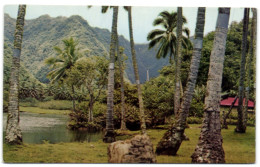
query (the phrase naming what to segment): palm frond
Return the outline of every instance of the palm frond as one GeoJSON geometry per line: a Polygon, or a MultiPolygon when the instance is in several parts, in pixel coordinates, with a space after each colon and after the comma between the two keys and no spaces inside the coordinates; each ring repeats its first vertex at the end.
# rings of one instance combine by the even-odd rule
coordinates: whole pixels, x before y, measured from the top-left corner
{"type": "Polygon", "coordinates": [[[150,41],[148,48],[150,49],[160,42],[163,37],[164,36],[160,36],[150,41]]]}
{"type": "Polygon", "coordinates": [[[189,38],[183,37],[182,41],[183,39],[182,44],[182,46],[186,49],[191,50],[193,47],[191,42],[189,38]]]}
{"type": "Polygon", "coordinates": [[[102,6],[101,8],[101,12],[104,13],[106,13],[109,7],[110,6],[102,6]]]}
{"type": "Polygon", "coordinates": [[[64,76],[65,72],[65,68],[63,68],[65,67],[61,68],[58,70],[56,72],[57,75],[54,75],[52,80],[50,81],[53,82],[57,82],[58,81],[64,76]]]}
{"type": "Polygon", "coordinates": [[[58,58],[52,57],[45,59],[45,64],[50,65],[54,65],[55,63],[64,62],[64,61],[58,58]]]}
{"type": "Polygon", "coordinates": [[[162,25],[166,24],[165,20],[162,18],[156,18],[153,23],[153,26],[162,25]]]}
{"type": "Polygon", "coordinates": [[[125,6],[122,8],[126,11],[128,11],[129,7],[130,6],[125,6]]]}
{"type": "Polygon", "coordinates": [[[159,59],[162,57],[165,58],[167,55],[169,49],[168,45],[169,46],[167,41],[164,39],[162,39],[162,43],[158,50],[157,55],[156,53],[156,58],[159,59]]]}
{"type": "Polygon", "coordinates": [[[156,30],[152,30],[151,33],[150,31],[147,37],[147,40],[151,40],[156,37],[156,36],[161,35],[164,33],[165,33],[165,31],[160,29],[154,29],[156,30]]]}
{"type": "Polygon", "coordinates": [[[183,24],[186,24],[187,22],[187,20],[185,16],[182,16],[183,22],[183,24]]]}
{"type": "Polygon", "coordinates": [[[54,46],[53,48],[58,54],[62,54],[62,49],[57,46],[54,46]]]}
{"type": "Polygon", "coordinates": [[[171,17],[171,15],[168,11],[164,11],[160,13],[159,16],[164,17],[162,18],[167,18],[171,17]]]}
{"type": "Polygon", "coordinates": [[[187,27],[184,27],[182,31],[186,34],[189,39],[190,31],[187,27]]]}

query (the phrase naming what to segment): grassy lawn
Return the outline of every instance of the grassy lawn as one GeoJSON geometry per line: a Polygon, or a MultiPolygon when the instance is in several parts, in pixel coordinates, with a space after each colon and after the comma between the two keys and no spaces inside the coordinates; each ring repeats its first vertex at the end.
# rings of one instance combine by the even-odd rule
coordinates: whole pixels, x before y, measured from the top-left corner
{"type": "MultiPolygon", "coordinates": [[[[19,146],[11,146],[4,144],[3,147],[3,156],[4,162],[9,163],[29,162],[32,163],[107,163],[107,148],[108,144],[102,142],[102,140],[98,140],[100,141],[88,143],[87,142],[79,143],[65,143],[51,144],[47,143],[41,144],[26,144],[19,146]]],[[[222,133],[224,141],[223,145],[224,147],[226,158],[226,163],[255,163],[255,127],[248,127],[246,134],[238,134],[234,133],[235,126],[229,126],[229,130],[223,130],[222,133]]],[[[194,150],[196,146],[198,139],[200,131],[199,125],[192,125],[186,131],[187,137],[188,135],[191,141],[184,141],[181,146],[177,156],[157,156],[157,163],[190,163],[191,159],[190,157],[194,150]]],[[[151,139],[153,143],[155,148],[160,139],[165,131],[166,130],[148,130],[147,132],[151,139]]],[[[137,131],[132,131],[131,134],[138,133],[137,131]]],[[[125,138],[123,135],[119,138],[125,138]]]]}
{"type": "Polygon", "coordinates": [[[26,107],[20,106],[19,108],[21,112],[28,112],[32,113],[45,114],[59,114],[66,115],[70,113],[70,110],[61,110],[49,109],[45,109],[38,107],[26,107]]]}

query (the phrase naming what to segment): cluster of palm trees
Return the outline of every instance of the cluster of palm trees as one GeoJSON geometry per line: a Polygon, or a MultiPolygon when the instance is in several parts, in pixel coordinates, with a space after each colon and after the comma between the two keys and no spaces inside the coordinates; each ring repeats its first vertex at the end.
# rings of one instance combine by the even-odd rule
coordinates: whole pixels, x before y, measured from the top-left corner
{"type": "MultiPolygon", "coordinates": [[[[193,42],[193,51],[188,80],[183,96],[182,97],[181,88],[180,72],[182,48],[191,48],[191,44],[189,40],[189,30],[182,27],[187,21],[182,12],[182,8],[178,7],[177,12],[170,13],[166,11],[160,13],[158,17],[154,22],[154,25],[162,25],[164,29],[155,29],[148,34],[147,39],[150,40],[149,48],[158,47],[157,58],[169,56],[170,63],[174,65],[175,71],[175,88],[174,109],[176,121],[166,133],[158,144],[156,150],[157,154],[175,155],[180,147],[183,138],[190,106],[196,83],[203,44],[203,37],[205,21],[205,14],[206,8],[202,7],[198,8],[195,34],[195,38],[193,42]]],[[[219,104],[221,97],[221,90],[223,67],[229,18],[230,12],[230,8],[219,8],[213,47],[210,57],[210,65],[206,90],[204,114],[204,118],[198,143],[194,152],[191,157],[193,163],[225,163],[225,154],[222,146],[222,142],[220,118],[220,108],[219,104]]],[[[13,63],[10,80],[10,89],[8,113],[8,120],[5,140],[9,143],[19,144],[22,143],[22,138],[21,131],[19,127],[19,107],[18,100],[19,70],[24,18],[26,9],[26,5],[19,5],[14,44],[13,63]]],[[[115,141],[115,135],[113,122],[114,98],[114,88],[115,58],[117,53],[120,68],[122,68],[121,62],[122,54],[119,46],[117,29],[118,13],[118,6],[102,6],[102,13],[105,13],[110,7],[113,11],[112,27],[108,73],[106,125],[106,132],[103,141],[111,143],[115,141]]],[[[75,43],[72,39],[62,41],[66,46],[64,51],[59,48],[54,48],[61,55],[56,58],[50,58],[46,62],[54,66],[61,65],[49,74],[53,82],[66,77],[64,70],[71,67],[76,62],[80,55],[76,53],[75,43]],[[64,61],[63,56],[67,56],[68,61],[64,61]]],[[[138,94],[141,128],[141,134],[146,134],[145,118],[142,93],[134,45],[132,22],[132,15],[131,6],[123,7],[128,13],[130,43],[136,83],[138,94]]],[[[249,9],[246,7],[244,18],[243,40],[240,83],[239,91],[239,100],[243,100],[244,88],[243,82],[245,69],[246,40],[248,28],[249,9]]],[[[249,64],[255,51],[256,10],[253,8],[253,22],[251,38],[250,53],[249,64]]],[[[241,106],[242,102],[239,101],[240,106],[238,109],[238,113],[240,120],[236,130],[245,132],[246,122],[246,115],[241,106]]],[[[122,70],[120,70],[122,111],[122,120],[121,129],[126,129],[124,121],[124,80],[122,70]]],[[[75,111],[75,103],[73,97],[73,108],[75,111]]],[[[74,87],[72,83],[72,92],[74,91],[74,87]]]]}
{"type": "MultiPolygon", "coordinates": [[[[115,140],[115,135],[113,121],[113,110],[114,104],[113,104],[114,82],[114,73],[115,55],[117,54],[119,57],[119,68],[123,68],[121,66],[121,57],[122,53],[120,53],[119,49],[119,45],[117,29],[118,11],[118,6],[110,6],[113,10],[112,28],[110,48],[110,59],[108,79],[108,89],[107,102],[106,125],[106,130],[105,135],[103,139],[104,142],[114,142],[115,140]]],[[[134,71],[136,84],[137,86],[140,116],[141,128],[142,134],[145,134],[146,127],[145,122],[144,108],[142,94],[142,90],[141,88],[139,75],[137,63],[135,50],[134,45],[133,31],[132,24],[132,10],[130,6],[125,6],[124,8],[128,13],[129,28],[130,44],[134,71]]],[[[124,82],[122,70],[120,70],[121,96],[121,108],[122,114],[121,125],[121,129],[126,129],[124,117],[125,108],[124,103],[124,82]]],[[[102,6],[102,10],[101,8],[102,13],[106,13],[109,7],[107,6],[102,6]]]]}

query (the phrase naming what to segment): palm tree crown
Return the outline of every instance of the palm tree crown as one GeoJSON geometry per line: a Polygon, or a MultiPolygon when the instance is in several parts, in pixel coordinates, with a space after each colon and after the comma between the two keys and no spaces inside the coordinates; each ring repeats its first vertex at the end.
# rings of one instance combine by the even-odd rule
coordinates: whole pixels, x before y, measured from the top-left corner
{"type": "MultiPolygon", "coordinates": [[[[177,20],[177,12],[173,12],[169,13],[168,11],[164,11],[159,14],[159,16],[154,20],[153,25],[156,26],[160,25],[164,28],[162,29],[158,29],[152,30],[148,35],[146,40],[150,41],[149,45],[149,49],[155,47],[153,46],[158,45],[159,48],[157,53],[156,56],[158,59],[162,57],[165,58],[169,53],[170,55],[170,62],[172,58],[176,53],[177,40],[176,36],[177,20]]],[[[183,30],[182,30],[184,34],[182,42],[183,48],[186,49],[191,47],[191,43],[189,39],[189,35],[190,31],[187,27],[184,27],[183,30]]],[[[183,24],[186,24],[187,22],[186,18],[183,15],[183,24]]]]}
{"type": "Polygon", "coordinates": [[[46,64],[50,65],[52,70],[52,71],[49,72],[47,76],[51,79],[51,82],[56,82],[60,80],[62,83],[62,79],[66,78],[66,70],[71,68],[76,62],[79,59],[80,55],[77,49],[77,42],[75,42],[73,38],[69,38],[71,39],[67,39],[63,40],[64,48],[65,49],[62,49],[56,46],[55,45],[54,49],[57,53],[59,55],[55,57],[51,57],[45,60],[46,64]]]}

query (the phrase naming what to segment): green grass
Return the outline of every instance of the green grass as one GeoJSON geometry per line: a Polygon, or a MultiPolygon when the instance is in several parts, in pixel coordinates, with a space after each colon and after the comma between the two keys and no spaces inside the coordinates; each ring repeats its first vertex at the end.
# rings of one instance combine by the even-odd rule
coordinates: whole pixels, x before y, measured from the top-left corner
{"type": "MultiPolygon", "coordinates": [[[[30,163],[95,163],[107,163],[107,148],[108,144],[102,142],[102,140],[98,140],[100,141],[88,143],[87,142],[79,143],[65,143],[51,144],[47,143],[41,144],[26,144],[19,146],[12,146],[5,144],[3,146],[3,158],[6,163],[19,163],[23,162],[30,163]]],[[[222,130],[223,142],[224,140],[223,146],[225,151],[225,155],[226,163],[255,163],[255,127],[248,127],[246,134],[240,134],[234,133],[235,126],[229,126],[228,130],[222,130]]],[[[190,141],[184,141],[180,148],[177,156],[157,156],[157,163],[190,163],[191,159],[190,157],[194,150],[196,146],[198,139],[200,131],[199,125],[191,125],[185,132],[190,139],[190,141]]],[[[156,145],[164,134],[165,130],[156,130],[147,130],[147,134],[149,135],[151,139],[155,150],[156,145]]],[[[121,139],[125,138],[129,138],[131,134],[135,134],[139,131],[132,131],[128,133],[128,137],[120,136],[121,139]]]]}
{"type": "Polygon", "coordinates": [[[49,109],[64,110],[68,110],[72,109],[72,101],[66,100],[52,100],[44,102],[39,102],[38,107],[39,107],[43,109],[49,109]]]}
{"type": "Polygon", "coordinates": [[[103,163],[107,162],[107,158],[106,149],[107,145],[101,141],[97,142],[91,143],[69,143],[47,144],[49,143],[41,144],[25,144],[21,146],[11,146],[4,144],[4,161],[8,163],[8,162],[17,163],[25,162],[30,163],[103,163]]]}
{"type": "Polygon", "coordinates": [[[28,112],[32,113],[45,114],[59,114],[66,115],[70,113],[70,110],[62,110],[48,109],[44,109],[37,107],[23,107],[21,106],[19,107],[21,112],[28,112]]]}
{"type": "Polygon", "coordinates": [[[18,104],[22,107],[38,107],[43,109],[47,109],[64,110],[68,110],[72,109],[72,101],[66,100],[55,100],[43,101],[39,101],[35,99],[29,98],[25,99],[24,99],[18,104]]]}

